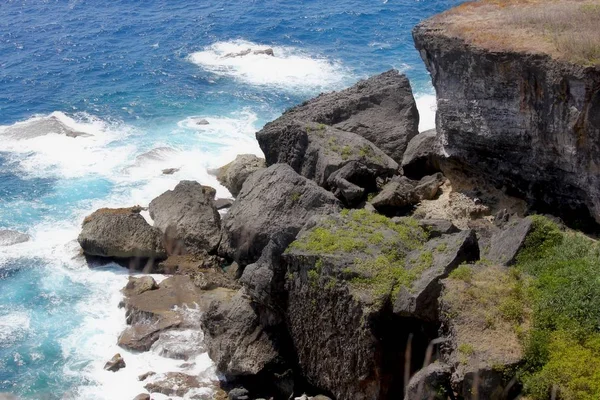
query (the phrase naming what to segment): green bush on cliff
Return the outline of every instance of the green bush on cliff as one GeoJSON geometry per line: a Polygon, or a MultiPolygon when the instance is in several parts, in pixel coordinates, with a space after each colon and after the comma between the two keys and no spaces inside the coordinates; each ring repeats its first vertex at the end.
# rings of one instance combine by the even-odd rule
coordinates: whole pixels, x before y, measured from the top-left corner
{"type": "Polygon", "coordinates": [[[525,342],[525,365],[521,375],[526,392],[534,399],[547,399],[553,389],[561,399],[600,399],[600,248],[598,243],[580,234],[572,232],[561,232],[557,225],[543,217],[535,217],[532,232],[526,240],[524,249],[518,255],[516,269],[533,277],[527,290],[533,306],[533,324],[525,342]]]}

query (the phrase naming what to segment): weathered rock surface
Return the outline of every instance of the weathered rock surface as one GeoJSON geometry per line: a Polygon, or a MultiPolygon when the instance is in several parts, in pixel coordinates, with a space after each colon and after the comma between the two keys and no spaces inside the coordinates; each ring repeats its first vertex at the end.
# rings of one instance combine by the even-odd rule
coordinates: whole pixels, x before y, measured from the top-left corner
{"type": "Polygon", "coordinates": [[[226,288],[233,288],[237,289],[240,286],[234,281],[235,277],[228,276],[221,267],[224,265],[224,260],[218,256],[205,254],[195,254],[191,255],[185,255],[171,256],[166,260],[158,264],[155,272],[158,273],[180,275],[185,275],[189,276],[197,287],[203,290],[211,290],[219,287],[226,288]]]}
{"type": "Polygon", "coordinates": [[[321,188],[311,181],[297,174],[290,166],[283,164],[276,164],[266,169],[258,171],[250,176],[244,184],[237,200],[223,219],[222,228],[222,239],[219,250],[220,255],[236,260],[240,265],[244,266],[257,260],[272,236],[276,234],[286,235],[292,240],[304,225],[310,216],[328,214],[339,211],[339,204],[334,195],[321,188]]]}
{"type": "Polygon", "coordinates": [[[253,173],[258,170],[266,167],[265,160],[252,154],[243,154],[238,156],[230,163],[216,170],[217,178],[221,184],[227,188],[234,197],[238,195],[246,179],[253,173]]]}
{"type": "MultiPolygon", "coordinates": [[[[392,70],[357,83],[357,84],[345,90],[322,95],[284,113],[282,117],[266,126],[262,131],[257,133],[257,138],[265,154],[268,165],[283,161],[275,147],[267,142],[276,138],[277,132],[284,131],[286,125],[293,121],[299,121],[304,124],[311,122],[328,125],[341,130],[354,133],[367,139],[397,162],[401,162],[403,153],[408,143],[418,132],[419,116],[408,79],[397,71],[392,70]]],[[[291,152],[293,147],[298,151],[304,145],[301,140],[287,142],[291,152]]]]}
{"type": "Polygon", "coordinates": [[[150,276],[146,276],[134,277],[130,276],[127,284],[122,291],[126,297],[132,296],[139,295],[147,291],[152,290],[158,289],[158,286],[155,280],[150,276]]]}
{"type": "Polygon", "coordinates": [[[163,245],[162,234],[158,229],[150,226],[140,214],[141,207],[118,209],[99,209],[85,219],[78,241],[86,255],[122,259],[135,258],[146,258],[159,259],[166,258],[166,251],[163,245]]]}
{"type": "Polygon", "coordinates": [[[405,211],[409,207],[413,206],[424,200],[431,200],[438,194],[438,190],[445,180],[444,176],[440,172],[436,174],[424,177],[418,181],[411,180],[403,176],[394,178],[382,188],[381,192],[374,197],[370,202],[376,209],[387,214],[393,214],[405,211]]]}
{"type": "Polygon", "coordinates": [[[451,221],[442,219],[424,219],[419,221],[419,226],[425,229],[428,233],[430,238],[435,238],[445,234],[450,234],[459,232],[459,230],[451,221]]]}
{"type": "Polygon", "coordinates": [[[437,130],[443,144],[443,150],[449,159],[526,198],[532,206],[540,210],[562,211],[563,216],[583,220],[590,215],[600,223],[600,67],[579,65],[534,52],[506,51],[473,44],[459,35],[449,33],[455,22],[460,21],[460,12],[442,14],[420,23],[413,32],[416,45],[431,75],[437,95],[437,130]]]}
{"type": "Polygon", "coordinates": [[[17,231],[9,230],[0,230],[0,246],[8,246],[20,243],[26,242],[30,239],[29,235],[17,231]]]}
{"type": "Polygon", "coordinates": [[[179,254],[183,251],[187,253],[210,252],[216,251],[220,238],[220,216],[214,204],[215,190],[193,181],[182,181],[172,190],[166,192],[153,200],[149,206],[150,217],[154,220],[154,225],[167,235],[170,242],[181,241],[183,249],[177,251],[177,244],[172,245],[170,253],[179,254]]]}
{"type": "Polygon", "coordinates": [[[401,287],[394,303],[394,313],[403,316],[410,316],[431,321],[438,321],[438,300],[442,287],[440,280],[446,278],[450,272],[464,262],[473,262],[478,260],[480,255],[476,236],[474,231],[463,231],[463,232],[447,235],[428,241],[423,248],[412,252],[407,255],[407,264],[405,268],[419,270],[419,276],[412,284],[410,288],[401,287]]]}
{"type": "Polygon", "coordinates": [[[144,387],[147,390],[152,393],[160,393],[169,396],[173,396],[182,397],[187,394],[190,390],[205,386],[197,377],[179,372],[170,372],[153,378],[152,382],[147,383],[144,387]]]}
{"type": "Polygon", "coordinates": [[[214,203],[217,210],[221,210],[229,208],[233,205],[234,201],[235,200],[227,199],[216,199],[214,203]]]}
{"type": "Polygon", "coordinates": [[[502,265],[511,265],[515,263],[517,254],[522,248],[528,235],[531,231],[533,226],[533,221],[531,216],[508,224],[502,231],[498,232],[491,237],[489,251],[485,253],[485,258],[495,263],[502,265]]]}
{"type": "Polygon", "coordinates": [[[316,182],[321,186],[335,193],[349,204],[353,204],[362,197],[366,190],[370,192],[376,190],[376,177],[391,177],[399,168],[397,163],[369,141],[354,133],[344,131],[321,124],[283,118],[267,125],[257,135],[260,145],[266,155],[268,164],[285,163],[291,166],[301,175],[316,182]]]}
{"type": "Polygon", "coordinates": [[[113,356],[111,360],[110,360],[105,364],[104,369],[112,372],[116,372],[120,370],[121,369],[126,367],[126,363],[121,355],[117,353],[113,356]]]}
{"type": "Polygon", "coordinates": [[[71,138],[86,137],[94,136],[91,134],[75,130],[64,123],[55,115],[50,115],[50,116],[38,118],[15,124],[4,129],[1,136],[7,136],[14,139],[23,140],[29,139],[50,134],[64,135],[71,138]]]}
{"type": "Polygon", "coordinates": [[[442,363],[436,362],[429,365],[418,372],[411,378],[407,386],[404,400],[432,400],[442,398],[447,398],[447,393],[451,393],[450,383],[451,373],[451,367],[442,363]]]}
{"type": "Polygon", "coordinates": [[[435,129],[420,133],[411,139],[403,155],[401,165],[404,175],[413,179],[419,179],[424,176],[440,171],[440,161],[444,158],[441,141],[435,129]]]}

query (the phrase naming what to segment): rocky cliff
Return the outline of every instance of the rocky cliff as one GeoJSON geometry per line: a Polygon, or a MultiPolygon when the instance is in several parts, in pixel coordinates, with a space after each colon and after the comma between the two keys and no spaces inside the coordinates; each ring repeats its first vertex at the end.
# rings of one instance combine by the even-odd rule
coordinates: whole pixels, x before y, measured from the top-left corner
{"type": "MultiPolygon", "coordinates": [[[[465,5],[420,23],[413,31],[415,43],[431,75],[437,94],[437,130],[443,146],[443,154],[456,165],[486,177],[501,187],[528,200],[530,205],[539,210],[561,211],[561,215],[580,220],[590,215],[600,223],[600,63],[591,56],[586,61],[574,57],[577,43],[572,43],[567,53],[561,51],[561,42],[554,43],[544,29],[552,29],[553,19],[572,19],[582,24],[588,21],[581,14],[598,9],[584,2],[558,2],[545,11],[546,2],[532,2],[528,5],[482,1],[465,5]],[[529,28],[538,29],[536,17],[550,13],[546,27],[534,35],[529,28]],[[566,3],[567,9],[558,3],[566,3]]],[[[585,39],[577,26],[561,20],[572,32],[574,40],[585,39]]]]}

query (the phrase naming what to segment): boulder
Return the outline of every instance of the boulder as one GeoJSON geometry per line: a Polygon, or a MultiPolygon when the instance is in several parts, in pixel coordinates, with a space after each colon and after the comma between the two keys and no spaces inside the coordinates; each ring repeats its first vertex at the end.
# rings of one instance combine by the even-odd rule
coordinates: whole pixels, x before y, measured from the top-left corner
{"type": "Polygon", "coordinates": [[[174,189],[166,192],[153,200],[149,206],[150,217],[154,220],[154,225],[167,235],[171,241],[180,241],[183,247],[178,253],[177,248],[171,248],[171,253],[177,254],[182,251],[187,253],[210,252],[216,251],[220,238],[220,216],[214,204],[215,190],[193,181],[181,181],[174,189]]]}
{"type": "Polygon", "coordinates": [[[243,154],[237,156],[234,161],[216,170],[217,179],[221,184],[227,188],[234,197],[238,195],[246,179],[253,173],[258,170],[266,167],[265,160],[252,154],[243,154]]]}
{"type": "MultiPolygon", "coordinates": [[[[283,132],[286,125],[295,120],[305,124],[311,122],[327,125],[348,132],[352,132],[365,138],[397,162],[401,162],[404,151],[408,143],[418,132],[419,116],[408,79],[394,69],[360,82],[345,90],[321,95],[286,112],[277,120],[265,126],[263,130],[257,133],[257,138],[269,165],[280,162],[278,147],[286,147],[284,143],[272,145],[268,142],[276,136],[276,132],[283,132]]],[[[300,142],[289,142],[290,152],[293,145],[299,150],[300,142]]]]}
{"type": "Polygon", "coordinates": [[[165,274],[186,275],[190,277],[196,286],[203,290],[210,290],[219,287],[236,288],[239,286],[232,280],[235,279],[226,274],[223,270],[224,260],[218,256],[205,254],[195,254],[191,255],[187,255],[171,256],[166,260],[158,264],[155,272],[165,274]]]}
{"type": "Polygon", "coordinates": [[[121,355],[117,353],[112,358],[112,359],[107,362],[104,367],[105,370],[113,372],[116,372],[121,369],[126,367],[126,364],[124,360],[121,355]]]}
{"type": "Polygon", "coordinates": [[[152,376],[156,375],[156,373],[152,371],[148,371],[150,372],[147,372],[138,376],[138,381],[143,381],[147,379],[152,376]]]}
{"type": "Polygon", "coordinates": [[[235,388],[228,392],[228,399],[231,400],[248,400],[250,399],[248,390],[244,388],[235,388]]]}
{"type": "Polygon", "coordinates": [[[494,234],[491,238],[489,250],[485,254],[485,258],[492,262],[508,266],[515,263],[518,252],[523,248],[526,239],[533,227],[533,221],[531,216],[523,219],[512,221],[502,230],[494,234]]]}
{"type": "Polygon", "coordinates": [[[166,258],[166,251],[163,245],[162,234],[158,229],[149,225],[140,213],[141,207],[113,209],[104,208],[96,211],[84,219],[82,231],[79,236],[78,241],[86,255],[120,259],[141,258],[161,259],[166,258]]]}
{"type": "Polygon", "coordinates": [[[197,377],[179,372],[169,372],[155,377],[154,376],[152,381],[143,386],[143,387],[151,393],[160,393],[169,396],[183,397],[191,390],[206,386],[197,377]]]}
{"type": "Polygon", "coordinates": [[[411,287],[401,287],[395,300],[393,311],[397,315],[417,318],[434,322],[438,320],[438,300],[442,289],[441,280],[447,277],[450,272],[464,262],[473,262],[479,260],[479,249],[476,236],[474,231],[469,230],[436,238],[428,241],[422,249],[416,250],[408,254],[405,268],[419,272],[419,277],[412,283],[411,287]]]}
{"type": "Polygon", "coordinates": [[[395,177],[382,188],[381,192],[369,202],[379,211],[388,214],[395,214],[404,212],[408,208],[413,206],[424,200],[430,200],[436,197],[439,189],[445,181],[445,177],[440,173],[424,177],[418,181],[411,180],[403,176],[395,177]]]}
{"type": "Polygon", "coordinates": [[[151,400],[151,398],[149,394],[148,394],[143,393],[138,395],[132,400],[151,400]]]}
{"type": "Polygon", "coordinates": [[[119,346],[128,350],[141,352],[148,351],[157,340],[162,332],[172,329],[178,328],[183,324],[183,319],[175,313],[171,312],[154,317],[148,321],[140,321],[126,328],[120,335],[117,342],[119,346]]]}
{"type": "Polygon", "coordinates": [[[233,205],[234,201],[235,200],[229,199],[216,199],[214,203],[217,210],[221,210],[230,208],[233,205]]]}
{"type": "Polygon", "coordinates": [[[428,233],[430,238],[438,237],[446,234],[450,234],[459,232],[459,230],[451,221],[442,219],[424,219],[419,221],[419,226],[425,229],[428,233]]]}
{"type": "Polygon", "coordinates": [[[218,253],[233,260],[244,266],[257,260],[272,236],[276,234],[288,235],[290,242],[305,224],[309,217],[316,215],[330,214],[339,211],[339,204],[334,195],[321,188],[311,181],[297,174],[290,166],[283,164],[276,164],[266,169],[258,171],[250,176],[246,181],[236,201],[224,218],[222,226],[222,239],[218,253]]]}
{"type": "Polygon", "coordinates": [[[20,243],[26,242],[30,239],[29,235],[17,231],[9,230],[0,230],[0,246],[8,246],[20,243]]]}
{"type": "Polygon", "coordinates": [[[139,295],[145,292],[150,290],[154,290],[158,288],[156,281],[150,276],[144,276],[136,277],[130,276],[127,285],[123,288],[122,292],[127,296],[132,296],[139,295]]]}
{"type": "Polygon", "coordinates": [[[255,55],[264,55],[262,54],[274,57],[274,52],[272,48],[266,48],[268,49],[258,50],[254,50],[253,53],[255,55]]]}
{"type": "Polygon", "coordinates": [[[411,139],[404,153],[401,164],[404,175],[413,179],[419,179],[423,176],[433,174],[440,171],[440,164],[444,157],[442,151],[442,145],[439,137],[438,137],[435,129],[420,133],[411,139]]]}
{"type": "Polygon", "coordinates": [[[450,383],[451,373],[451,369],[448,365],[438,362],[434,362],[416,373],[410,380],[407,386],[404,400],[429,400],[441,398],[447,398],[447,393],[451,393],[450,383]]]}
{"type": "Polygon", "coordinates": [[[202,316],[202,327],[205,333],[205,341],[210,358],[215,362],[218,371],[224,375],[228,380],[246,376],[259,374],[277,361],[279,355],[273,342],[261,325],[248,296],[241,289],[232,298],[221,301],[214,301],[202,316]]]}
{"type": "Polygon", "coordinates": [[[168,169],[163,169],[162,172],[163,175],[172,175],[180,170],[179,168],[166,168],[168,169]]]}
{"type": "Polygon", "coordinates": [[[316,182],[321,186],[335,193],[349,204],[354,204],[364,196],[366,192],[376,191],[376,178],[381,177],[391,177],[400,169],[397,163],[369,141],[357,134],[340,130],[326,125],[298,120],[285,119],[267,125],[256,135],[270,165],[277,163],[285,163],[291,166],[301,175],[316,182]]]}

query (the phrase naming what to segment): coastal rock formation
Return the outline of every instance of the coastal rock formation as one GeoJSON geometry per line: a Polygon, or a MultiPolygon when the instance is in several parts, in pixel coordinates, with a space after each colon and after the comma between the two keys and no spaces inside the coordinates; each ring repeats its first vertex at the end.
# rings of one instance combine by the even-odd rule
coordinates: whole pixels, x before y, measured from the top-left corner
{"type": "Polygon", "coordinates": [[[258,170],[266,167],[265,160],[252,154],[240,154],[230,163],[221,167],[216,170],[217,178],[221,184],[227,188],[234,197],[238,195],[241,189],[243,184],[250,174],[258,170]]]}
{"type": "Polygon", "coordinates": [[[399,167],[397,163],[369,141],[358,135],[320,124],[298,120],[290,120],[285,116],[271,123],[256,135],[269,163],[286,163],[303,176],[316,182],[321,186],[333,192],[342,200],[351,205],[359,201],[366,192],[374,192],[376,188],[376,178],[381,177],[390,177],[396,173],[399,167]]]}
{"type": "Polygon", "coordinates": [[[449,393],[451,393],[450,384],[451,370],[449,366],[438,362],[436,362],[429,365],[418,372],[412,377],[407,386],[404,400],[430,400],[442,398],[449,393]]]}
{"type": "MultiPolygon", "coordinates": [[[[487,2],[484,7],[464,6],[434,17],[419,24],[413,31],[415,43],[431,75],[437,95],[437,130],[446,157],[451,161],[528,200],[534,208],[560,214],[583,223],[590,215],[600,224],[600,68],[597,63],[576,59],[570,45],[568,54],[561,53],[542,36],[526,37],[541,28],[534,27],[526,32],[513,22],[515,13],[501,7],[499,3],[487,2]],[[512,35],[501,42],[490,38],[503,36],[508,32],[512,35]]],[[[546,3],[541,2],[520,6],[519,14],[539,15],[546,3]]],[[[556,6],[559,12],[578,10],[569,3],[556,6]]],[[[573,41],[579,33],[573,33],[573,41]]]]}
{"type": "MultiPolygon", "coordinates": [[[[272,152],[268,142],[275,135],[293,121],[298,121],[302,124],[313,123],[322,124],[359,135],[371,142],[397,162],[401,162],[404,151],[408,143],[418,132],[419,116],[408,79],[394,69],[360,82],[346,90],[321,95],[287,111],[277,120],[266,125],[264,129],[257,133],[257,138],[265,154],[268,166],[281,161],[276,152],[272,152]]],[[[289,151],[293,151],[294,143],[298,152],[301,142],[289,142],[289,151]]],[[[296,170],[297,166],[292,165],[296,170]]]]}
{"type": "Polygon", "coordinates": [[[285,164],[276,164],[266,169],[258,171],[250,176],[246,181],[236,201],[223,219],[222,228],[222,239],[219,250],[221,255],[237,261],[240,265],[244,266],[257,260],[272,236],[276,234],[283,234],[288,236],[290,243],[311,216],[328,214],[339,210],[339,204],[334,196],[311,181],[299,175],[289,166],[285,164]]]}
{"type": "Polygon", "coordinates": [[[150,217],[154,220],[154,225],[166,234],[169,247],[169,253],[174,254],[208,252],[215,252],[220,240],[220,216],[214,204],[214,200],[216,192],[213,188],[201,185],[193,181],[181,181],[173,190],[169,190],[153,200],[149,206],[150,217]]]}
{"type": "Polygon", "coordinates": [[[440,171],[440,161],[444,159],[440,138],[435,129],[420,133],[411,139],[403,155],[401,165],[404,175],[413,179],[420,179],[422,176],[431,174],[440,171]]]}
{"type": "Polygon", "coordinates": [[[86,255],[120,259],[140,258],[145,259],[161,259],[166,258],[166,251],[163,245],[162,234],[158,229],[149,225],[140,213],[141,207],[113,209],[104,208],[98,210],[84,219],[82,230],[78,238],[78,242],[86,255]]]}
{"type": "Polygon", "coordinates": [[[24,122],[17,123],[4,129],[1,136],[6,136],[14,139],[23,140],[29,139],[53,133],[54,134],[64,135],[71,138],[86,137],[94,136],[91,134],[75,130],[71,128],[64,123],[55,115],[48,115],[50,116],[32,119],[24,122]]]}
{"type": "Polygon", "coordinates": [[[431,200],[437,195],[438,190],[445,180],[444,176],[440,173],[433,175],[424,177],[419,181],[414,181],[402,176],[392,178],[370,202],[378,211],[386,214],[398,214],[417,204],[423,200],[431,200]]]}
{"type": "Polygon", "coordinates": [[[119,371],[121,369],[126,367],[126,363],[121,355],[117,353],[113,356],[111,360],[110,360],[105,364],[104,369],[108,371],[115,372],[119,371]]]}

